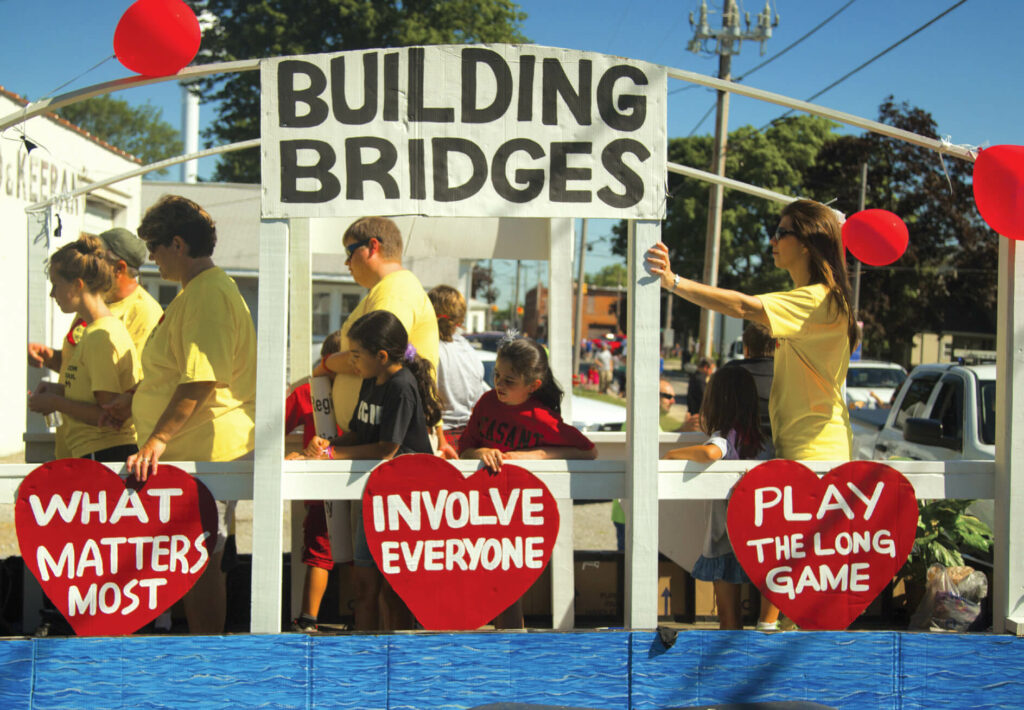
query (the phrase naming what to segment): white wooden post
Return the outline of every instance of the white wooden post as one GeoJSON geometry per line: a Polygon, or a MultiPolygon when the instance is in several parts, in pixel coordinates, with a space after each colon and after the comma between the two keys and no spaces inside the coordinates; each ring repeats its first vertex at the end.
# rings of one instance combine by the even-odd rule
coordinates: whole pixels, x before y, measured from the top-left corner
{"type": "Polygon", "coordinates": [[[998,634],[1005,631],[1024,636],[1024,395],[1024,332],[1020,332],[1024,324],[1024,251],[1015,240],[1000,237],[999,256],[997,330],[997,360],[995,486],[995,531],[993,614],[993,628],[998,634]]]}
{"type": "Polygon", "coordinates": [[[288,222],[281,220],[262,220],[260,229],[259,246],[258,348],[257,357],[258,375],[255,432],[255,450],[253,496],[253,541],[251,603],[251,632],[256,633],[280,633],[282,566],[282,472],[284,454],[284,413],[288,299],[288,222]]]}
{"type": "MultiPolygon", "coordinates": [[[[27,246],[27,342],[39,342],[58,348],[62,344],[50,342],[50,325],[46,316],[49,289],[46,265],[49,249],[49,225],[55,223],[52,218],[55,208],[51,206],[47,213],[35,212],[26,214],[28,242],[27,246]]],[[[23,575],[22,594],[22,620],[24,633],[32,633],[40,619],[39,613],[43,606],[43,592],[36,578],[27,572],[23,575]]],[[[36,414],[26,416],[26,462],[32,463],[41,461],[39,444],[34,443],[35,437],[49,432],[43,417],[36,414]]],[[[47,371],[35,368],[28,368],[27,387],[33,391],[47,371]]]]}
{"type": "MultiPolygon", "coordinates": [[[[574,219],[549,219],[549,274],[548,325],[547,333],[551,365],[555,378],[566,393],[562,406],[562,413],[564,420],[571,423],[572,362],[571,315],[572,281],[571,275],[574,219]]],[[[552,575],[552,625],[554,629],[568,630],[574,627],[574,597],[573,502],[571,498],[559,498],[557,502],[560,519],[560,527],[553,551],[551,563],[552,575]]]]}
{"type": "Polygon", "coordinates": [[[627,441],[625,469],[627,499],[623,500],[626,522],[625,627],[635,629],[653,629],[657,624],[659,408],[658,404],[660,293],[659,279],[646,272],[645,251],[660,239],[660,221],[630,221],[628,231],[628,281],[630,288],[627,304],[628,337],[627,356],[627,441]]]}
{"type": "MultiPolygon", "coordinates": [[[[309,219],[293,218],[289,224],[289,338],[288,358],[289,368],[288,379],[290,387],[311,374],[311,353],[312,333],[311,308],[312,278],[309,219]]],[[[304,539],[302,526],[305,513],[303,500],[294,500],[290,502],[291,516],[291,559],[290,570],[291,614],[296,618],[301,611],[302,597],[305,579],[305,566],[301,562],[304,539]]]]}

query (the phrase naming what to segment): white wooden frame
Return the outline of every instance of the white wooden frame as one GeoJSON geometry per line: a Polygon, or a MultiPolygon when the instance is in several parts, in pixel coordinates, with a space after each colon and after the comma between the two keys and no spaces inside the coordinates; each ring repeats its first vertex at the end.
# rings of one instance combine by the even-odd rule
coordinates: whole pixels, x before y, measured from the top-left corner
{"type": "MultiPolygon", "coordinates": [[[[630,225],[628,264],[631,286],[628,306],[630,323],[627,396],[631,437],[624,434],[596,436],[603,452],[625,446],[623,458],[585,462],[525,462],[550,487],[561,508],[572,508],[564,501],[621,497],[627,500],[626,626],[652,629],[657,622],[653,591],[657,556],[657,499],[721,499],[752,462],[730,461],[704,467],[691,463],[657,460],[655,442],[664,448],[673,437],[658,436],[655,400],[659,289],[642,267],[642,253],[658,236],[658,223],[642,222],[630,225]]],[[[283,462],[284,347],[289,305],[289,255],[301,261],[301,246],[290,247],[287,223],[267,221],[260,230],[260,306],[256,448],[254,463],[186,463],[181,467],[198,475],[219,499],[254,499],[254,531],[252,632],[280,631],[282,503],[308,498],[359,499],[367,472],[375,462],[283,462]]],[[[1024,399],[1012,396],[1024,386],[1024,335],[1017,305],[1024,303],[1024,258],[1013,241],[1000,239],[997,367],[1000,373],[997,406],[998,430],[995,462],[917,462],[892,464],[910,478],[918,498],[995,498],[997,548],[994,575],[994,629],[1024,635],[1024,558],[1020,551],[1024,539],[1024,399]]],[[[669,69],[669,76],[815,114],[968,160],[974,160],[974,152],[820,106],[683,70],[669,69]]],[[[191,67],[174,76],[155,78],[128,77],[37,102],[0,119],[0,131],[49,110],[87,98],[141,85],[259,68],[258,59],[191,67]]],[[[552,333],[561,342],[571,330],[560,277],[571,283],[570,271],[563,250],[567,234],[571,244],[571,221],[555,220],[551,226],[552,280],[552,333]]],[[[565,530],[556,545],[553,598],[554,625],[558,628],[572,627],[571,516],[564,518],[571,545],[565,547],[565,530]]],[[[7,501],[34,465],[0,465],[0,493],[7,501]]],[[[569,348],[552,342],[553,365],[560,380],[568,383],[569,348]]],[[[305,309],[297,302],[291,317],[309,321],[308,286],[294,289],[294,295],[305,294],[305,309]]],[[[29,296],[30,330],[40,306],[35,294],[29,296]]],[[[475,470],[477,462],[455,462],[464,473],[475,470]]],[[[829,463],[808,463],[819,474],[831,468],[829,463]]],[[[196,157],[190,155],[162,162],[162,166],[196,157]]],[[[223,151],[248,146],[251,142],[213,149],[223,151]]],[[[751,185],[747,191],[778,200],[751,185]]],[[[298,235],[303,227],[293,222],[292,231],[298,235]]]]}

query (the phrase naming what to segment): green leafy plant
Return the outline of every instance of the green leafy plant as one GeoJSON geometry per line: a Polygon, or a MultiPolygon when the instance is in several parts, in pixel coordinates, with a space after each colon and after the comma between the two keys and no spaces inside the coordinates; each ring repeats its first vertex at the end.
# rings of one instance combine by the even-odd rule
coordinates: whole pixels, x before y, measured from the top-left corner
{"type": "Polygon", "coordinates": [[[990,550],[993,542],[993,535],[988,525],[966,511],[974,501],[969,499],[943,499],[930,501],[919,501],[919,518],[914,546],[904,570],[905,576],[923,583],[928,567],[936,562],[948,567],[964,565],[961,550],[971,550],[984,554],[990,550]]]}

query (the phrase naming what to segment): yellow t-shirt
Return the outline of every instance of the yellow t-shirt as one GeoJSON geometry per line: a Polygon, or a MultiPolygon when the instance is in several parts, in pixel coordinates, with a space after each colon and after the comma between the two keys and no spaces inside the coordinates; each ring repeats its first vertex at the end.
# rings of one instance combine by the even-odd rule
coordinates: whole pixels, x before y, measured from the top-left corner
{"type": "Polygon", "coordinates": [[[850,458],[852,433],[842,390],[849,364],[850,352],[846,319],[831,302],[826,285],[815,284],[787,291],[760,295],[773,336],[779,340],[779,347],[775,355],[774,374],[769,406],[776,456],[792,460],[829,460],[844,461],[850,458]]]}
{"type": "Polygon", "coordinates": [[[128,331],[138,353],[142,352],[149,335],[160,319],[163,314],[162,309],[157,301],[140,285],[129,295],[120,301],[107,304],[112,315],[120,319],[128,331]]]}
{"type": "MultiPolygon", "coordinates": [[[[121,321],[111,315],[96,320],[85,328],[83,335],[68,357],[62,353],[62,364],[67,357],[61,378],[66,399],[95,405],[94,391],[121,393],[134,387],[141,374],[140,363],[130,336],[121,321]]],[[[120,430],[101,429],[64,414],[64,444],[71,456],[80,457],[106,448],[135,443],[135,429],[127,422],[120,430]]]]}
{"type": "Polygon", "coordinates": [[[217,384],[212,395],[198,407],[169,442],[162,458],[168,461],[223,461],[235,459],[253,450],[256,382],[256,337],[251,315],[234,281],[219,268],[213,267],[202,272],[188,283],[168,306],[160,323],[153,329],[142,355],[143,376],[133,399],[133,415],[140,445],[149,437],[179,384],[213,381],[217,384]]]}
{"type": "MultiPolygon", "coordinates": [[[[418,354],[433,364],[435,380],[439,361],[439,339],[436,317],[433,307],[418,278],[409,270],[401,269],[386,276],[369,291],[346,320],[341,329],[341,351],[347,351],[352,347],[348,339],[348,331],[360,317],[372,311],[383,310],[389,311],[401,321],[407,332],[410,342],[417,350],[418,354]]],[[[348,425],[356,404],[362,380],[357,375],[340,374],[335,377],[332,392],[337,422],[344,428],[348,425]]]]}
{"type": "MultiPolygon", "coordinates": [[[[83,336],[85,329],[84,321],[77,317],[62,342],[61,353],[61,366],[58,372],[58,384],[63,382],[67,367],[73,355],[74,349],[83,336]]],[[[54,446],[54,459],[60,459],[73,457],[66,442],[67,432],[67,420],[62,416],[60,425],[55,429],[54,446]]]]}

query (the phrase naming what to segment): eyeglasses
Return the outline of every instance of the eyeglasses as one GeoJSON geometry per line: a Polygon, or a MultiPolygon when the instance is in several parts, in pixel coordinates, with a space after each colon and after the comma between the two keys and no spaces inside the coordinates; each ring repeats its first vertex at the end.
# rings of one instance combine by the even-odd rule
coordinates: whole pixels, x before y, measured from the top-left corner
{"type": "Polygon", "coordinates": [[[347,245],[344,247],[347,254],[348,259],[351,259],[355,252],[359,249],[370,244],[373,239],[372,237],[366,239],[360,240],[347,245]]]}
{"type": "Polygon", "coordinates": [[[797,236],[797,232],[790,230],[786,230],[781,228],[777,228],[773,235],[771,235],[770,240],[776,242],[781,241],[781,239],[787,236],[797,236]]]}
{"type": "Polygon", "coordinates": [[[670,400],[674,400],[676,395],[667,393],[661,392],[660,391],[659,396],[660,398],[670,400]]]}

